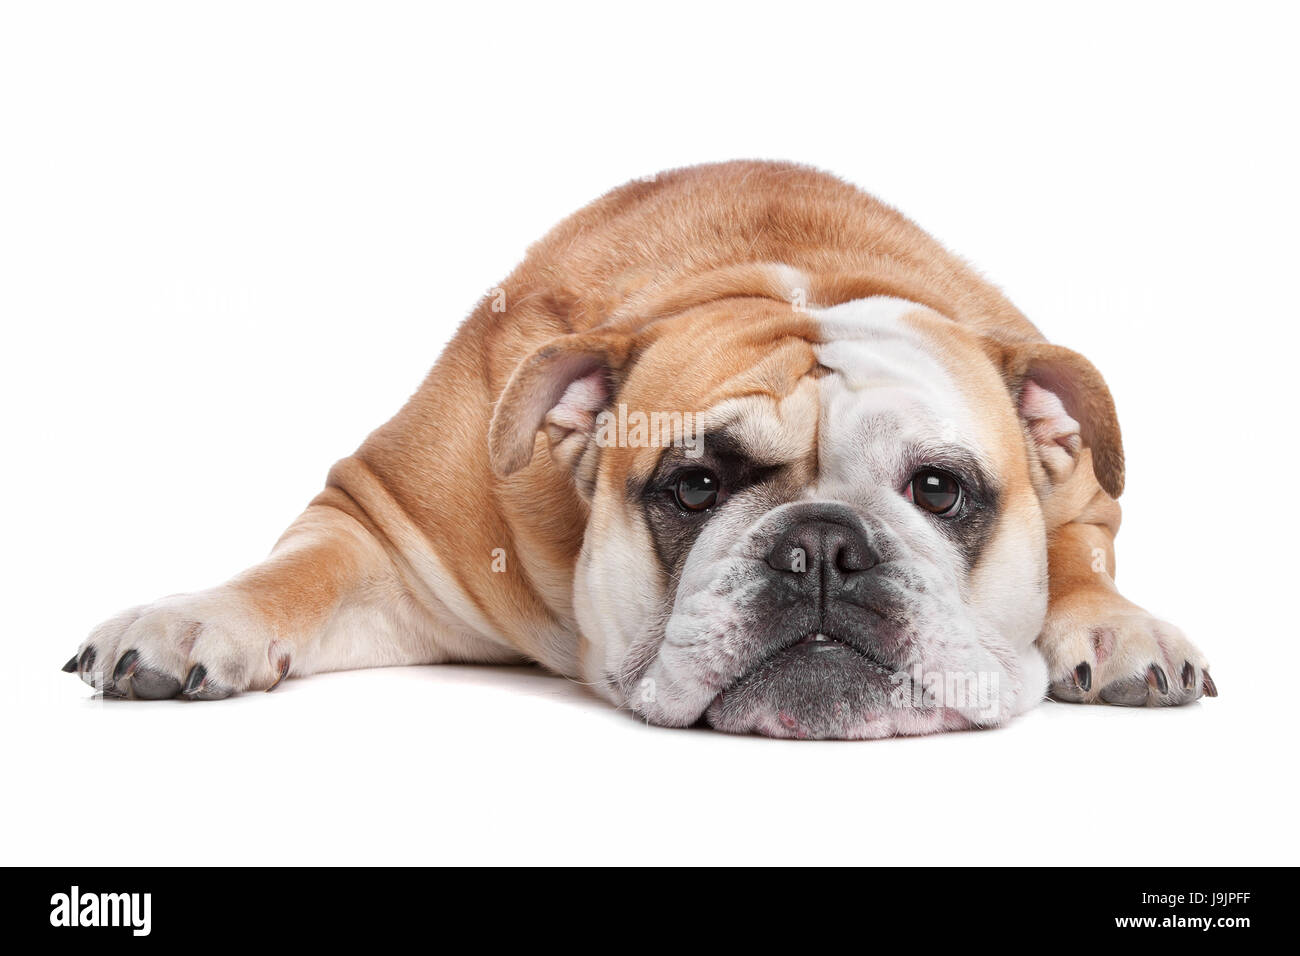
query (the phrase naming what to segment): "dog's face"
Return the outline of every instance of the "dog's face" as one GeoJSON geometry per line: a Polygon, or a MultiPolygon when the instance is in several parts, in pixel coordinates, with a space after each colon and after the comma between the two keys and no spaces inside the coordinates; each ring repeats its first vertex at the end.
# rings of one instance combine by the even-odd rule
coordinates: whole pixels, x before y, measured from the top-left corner
{"type": "Polygon", "coordinates": [[[984,343],[917,304],[877,297],[801,314],[757,299],[712,303],[658,324],[653,338],[634,346],[615,394],[603,367],[570,364],[561,378],[568,384],[546,420],[557,459],[572,469],[590,504],[590,518],[574,582],[575,611],[584,639],[584,672],[613,698],[653,723],[684,727],[702,719],[717,729],[782,736],[873,737],[998,724],[1042,698],[1046,673],[1033,646],[1046,610],[1047,565],[1042,500],[1052,485],[1053,454],[1070,453],[1071,420],[1055,396],[1030,383],[1015,397],[984,343]],[[1040,402],[1042,415],[1025,419],[1025,400],[1040,402]],[[1040,447],[1035,429],[1051,438],[1040,447]]]}

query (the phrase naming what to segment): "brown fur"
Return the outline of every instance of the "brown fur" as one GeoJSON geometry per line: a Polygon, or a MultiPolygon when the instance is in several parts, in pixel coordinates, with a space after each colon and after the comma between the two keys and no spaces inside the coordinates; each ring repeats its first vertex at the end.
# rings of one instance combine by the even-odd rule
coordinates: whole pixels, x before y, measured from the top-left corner
{"type": "MultiPolygon", "coordinates": [[[[817,368],[812,346],[818,331],[791,303],[826,306],[871,295],[897,296],[928,306],[962,331],[950,341],[950,364],[963,375],[983,375],[972,388],[1008,416],[1003,442],[1025,441],[1013,417],[1019,390],[1030,376],[1057,392],[1082,426],[1084,449],[1071,472],[1040,491],[1049,536],[1052,607],[1101,615],[1118,597],[1111,578],[1124,463],[1113,403],[1098,372],[1076,353],[1046,343],[1031,323],[992,286],[899,213],[831,175],[784,163],[734,162],[678,170],[616,189],[555,227],[500,286],[478,304],[407,405],[331,471],[327,488],[286,536],[272,559],[232,582],[287,645],[303,647],[356,595],[365,595],[379,614],[401,607],[404,624],[428,635],[422,651],[393,653],[393,661],[532,659],[565,674],[578,675],[583,654],[574,621],[572,583],[589,511],[589,458],[573,433],[594,409],[571,409],[569,419],[546,417],[572,380],[590,375],[599,395],[647,409],[705,409],[730,396],[764,396],[778,402],[817,368]],[[1091,568],[1094,547],[1103,549],[1108,564],[1101,575],[1091,568]]],[[[618,481],[652,468],[652,457],[636,449],[610,448],[600,456],[600,474],[618,481]]]]}

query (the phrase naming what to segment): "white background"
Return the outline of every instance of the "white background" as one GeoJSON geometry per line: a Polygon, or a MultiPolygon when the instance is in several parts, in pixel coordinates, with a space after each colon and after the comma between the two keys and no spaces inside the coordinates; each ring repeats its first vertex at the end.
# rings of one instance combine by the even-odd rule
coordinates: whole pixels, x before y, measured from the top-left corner
{"type": "Polygon", "coordinates": [[[731,862],[1296,863],[1296,468],[1297,182],[1295,17],[1280,4],[1081,6],[823,4],[791,4],[210,4],[6,4],[0,14],[0,319],[3,323],[3,626],[1,850],[4,863],[731,862]],[[1182,709],[1142,711],[1045,704],[1003,730],[864,744],[783,742],[645,727],[565,681],[531,671],[431,667],[322,676],[220,704],[103,704],[59,668],[95,623],[131,603],[214,584],[259,558],[322,483],[327,468],[400,406],[469,309],[551,224],[620,181],[678,165],[736,157],[793,158],[832,170],[896,205],[994,279],[1051,338],[1086,353],[1107,374],[1120,410],[1129,462],[1119,581],[1129,596],[1182,625],[1209,654],[1222,697],[1182,709]]]}

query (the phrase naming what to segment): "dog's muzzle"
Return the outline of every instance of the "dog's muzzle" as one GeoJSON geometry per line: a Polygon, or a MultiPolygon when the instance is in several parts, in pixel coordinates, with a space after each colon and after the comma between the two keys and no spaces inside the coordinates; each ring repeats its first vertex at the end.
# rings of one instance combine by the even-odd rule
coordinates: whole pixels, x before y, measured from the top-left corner
{"type": "Polygon", "coordinates": [[[803,505],[786,515],[785,528],[774,536],[765,557],[766,588],[760,611],[764,623],[756,631],[765,658],[802,645],[817,644],[823,652],[837,646],[847,647],[878,663],[888,663],[891,642],[882,636],[883,617],[881,583],[877,569],[882,563],[881,553],[860,521],[848,508],[832,504],[803,505]]]}

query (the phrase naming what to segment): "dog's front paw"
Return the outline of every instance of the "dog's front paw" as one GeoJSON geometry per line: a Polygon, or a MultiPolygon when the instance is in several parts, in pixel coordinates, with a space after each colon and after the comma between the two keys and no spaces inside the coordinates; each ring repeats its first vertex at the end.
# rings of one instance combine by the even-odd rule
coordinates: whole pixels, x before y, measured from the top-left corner
{"type": "Polygon", "coordinates": [[[1169,706],[1185,704],[1206,696],[1218,696],[1205,656],[1176,628],[1111,592],[1098,592],[1069,599],[1052,609],[1037,643],[1047,663],[1051,682],[1048,695],[1059,702],[1106,703],[1127,706],[1169,706]]]}
{"type": "Polygon", "coordinates": [[[263,621],[240,595],[223,587],[208,592],[171,597],[124,612],[97,627],[64,667],[107,696],[152,699],[180,697],[197,700],[215,700],[247,689],[271,689],[288,674],[291,660],[288,643],[275,640],[263,621]]]}

